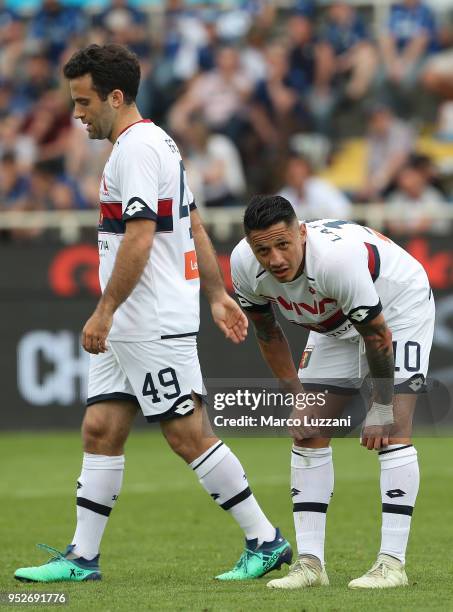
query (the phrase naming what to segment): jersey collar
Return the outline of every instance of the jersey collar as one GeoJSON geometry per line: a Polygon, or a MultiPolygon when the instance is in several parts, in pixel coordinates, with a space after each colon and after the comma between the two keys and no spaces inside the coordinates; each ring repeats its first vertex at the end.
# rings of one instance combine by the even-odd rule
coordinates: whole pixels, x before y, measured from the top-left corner
{"type": "Polygon", "coordinates": [[[133,126],[140,123],[152,123],[152,120],[150,119],[141,119],[127,126],[118,134],[117,139],[126,131],[133,126]]]}

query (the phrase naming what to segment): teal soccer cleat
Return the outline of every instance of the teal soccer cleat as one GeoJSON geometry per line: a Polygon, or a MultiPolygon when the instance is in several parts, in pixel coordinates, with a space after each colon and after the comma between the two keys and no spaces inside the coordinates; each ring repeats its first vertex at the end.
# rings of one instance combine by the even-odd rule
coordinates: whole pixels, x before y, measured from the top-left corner
{"type": "Polygon", "coordinates": [[[224,581],[256,579],[261,577],[275,569],[280,569],[283,563],[290,564],[292,559],[292,550],[288,541],[282,537],[278,528],[276,528],[276,536],[274,540],[270,542],[264,542],[257,548],[257,540],[246,540],[246,545],[245,550],[234,568],[230,571],[216,576],[216,579],[224,581]]]}
{"type": "Polygon", "coordinates": [[[18,580],[24,582],[44,582],[75,581],[75,582],[97,580],[101,580],[101,574],[99,566],[99,554],[92,560],[89,561],[81,557],[70,559],[66,558],[72,551],[75,545],[69,545],[64,553],[61,553],[57,550],[44,544],[38,544],[38,546],[54,555],[48,562],[40,566],[20,568],[16,570],[14,577],[18,580]]]}

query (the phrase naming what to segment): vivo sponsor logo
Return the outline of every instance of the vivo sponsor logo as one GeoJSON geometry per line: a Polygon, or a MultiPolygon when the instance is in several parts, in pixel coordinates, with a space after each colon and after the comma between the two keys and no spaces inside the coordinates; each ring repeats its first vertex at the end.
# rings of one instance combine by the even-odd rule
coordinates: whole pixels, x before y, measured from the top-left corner
{"type": "Polygon", "coordinates": [[[337,304],[337,301],[331,298],[324,298],[319,301],[318,302],[315,298],[312,305],[302,302],[297,303],[292,301],[288,302],[282,296],[278,296],[277,299],[278,303],[287,311],[294,310],[299,315],[303,315],[301,308],[313,315],[323,314],[327,311],[326,306],[328,304],[337,304]]]}
{"type": "Polygon", "coordinates": [[[87,384],[89,355],[81,347],[78,334],[68,330],[56,332],[41,330],[35,330],[25,334],[19,341],[17,349],[17,366],[18,388],[21,395],[30,404],[41,406],[54,403],[62,405],[69,405],[85,400],[87,384]]]}

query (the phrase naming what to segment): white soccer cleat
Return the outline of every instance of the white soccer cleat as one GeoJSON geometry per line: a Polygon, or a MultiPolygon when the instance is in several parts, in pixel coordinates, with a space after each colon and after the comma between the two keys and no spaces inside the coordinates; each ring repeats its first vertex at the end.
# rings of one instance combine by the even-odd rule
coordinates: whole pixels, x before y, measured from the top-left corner
{"type": "Polygon", "coordinates": [[[301,556],[290,567],[288,575],[279,579],[274,579],[267,583],[267,588],[286,589],[294,589],[318,586],[325,586],[329,585],[329,580],[325,570],[317,558],[309,556],[301,556]]]}
{"type": "Polygon", "coordinates": [[[379,554],[376,562],[367,573],[360,577],[351,581],[347,586],[352,589],[371,589],[390,588],[404,586],[408,586],[408,579],[403,564],[397,559],[385,554],[379,554]]]}

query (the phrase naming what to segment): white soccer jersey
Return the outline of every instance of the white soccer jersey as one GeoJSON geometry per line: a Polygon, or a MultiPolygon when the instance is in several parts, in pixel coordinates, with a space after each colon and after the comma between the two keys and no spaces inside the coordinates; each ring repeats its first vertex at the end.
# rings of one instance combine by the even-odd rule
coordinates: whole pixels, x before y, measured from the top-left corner
{"type": "Polygon", "coordinates": [[[274,303],[286,319],[313,331],[341,339],[351,339],[359,335],[352,323],[366,323],[382,311],[387,323],[391,329],[407,327],[420,318],[421,309],[427,304],[431,294],[427,275],[419,262],[388,238],[368,228],[349,221],[329,220],[306,222],[307,235],[303,273],[292,282],[281,283],[261,267],[245,238],[236,246],[231,257],[231,268],[234,287],[241,305],[246,310],[264,310],[274,303]]]}
{"type": "Polygon", "coordinates": [[[100,261],[99,275],[102,292],[111,276],[116,256],[128,223],[135,219],[144,218],[156,221],[156,231],[149,259],[138,283],[128,298],[116,311],[109,336],[110,340],[131,341],[153,340],[176,336],[195,334],[199,328],[199,278],[195,250],[190,221],[190,210],[194,207],[192,194],[186,184],[185,173],[180,153],[175,143],[164,131],[149,120],[142,120],[126,128],[118,137],[105,167],[100,186],[100,216],[98,237],[100,261]]]}

